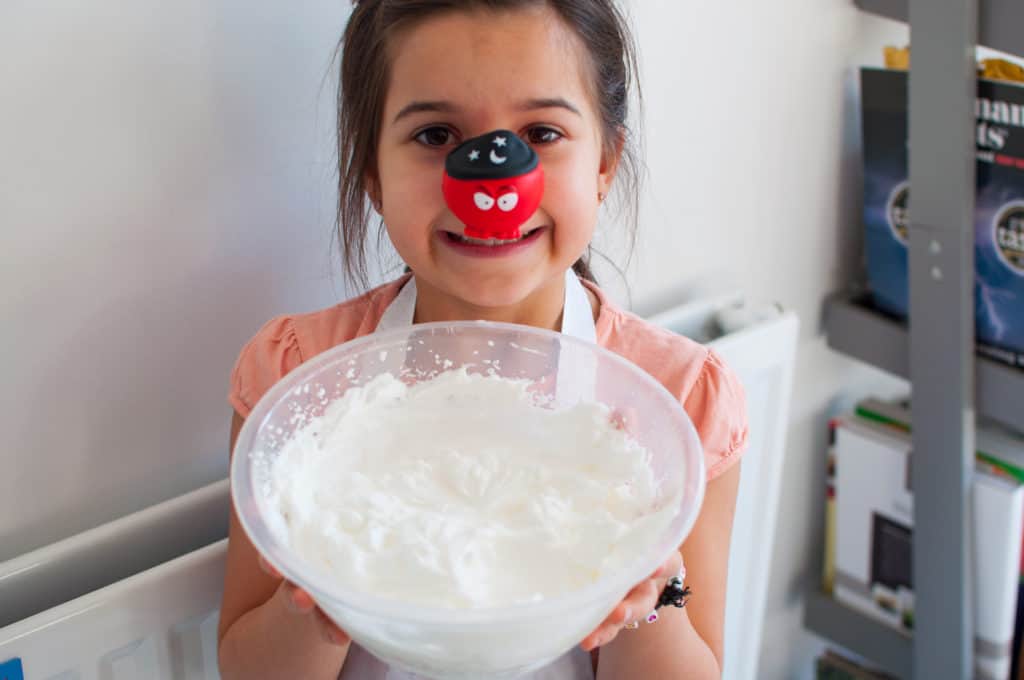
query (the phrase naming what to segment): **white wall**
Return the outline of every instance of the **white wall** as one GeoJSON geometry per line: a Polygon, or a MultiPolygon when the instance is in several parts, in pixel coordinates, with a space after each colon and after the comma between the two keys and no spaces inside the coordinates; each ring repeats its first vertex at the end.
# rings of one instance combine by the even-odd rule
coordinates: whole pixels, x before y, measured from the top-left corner
{"type": "Polygon", "coordinates": [[[119,0],[19,2],[0,4],[0,286],[4,290],[0,351],[5,363],[4,397],[0,417],[0,560],[224,476],[230,411],[226,399],[229,372],[243,342],[271,315],[320,307],[345,294],[343,286],[330,278],[330,239],[334,207],[332,129],[334,84],[320,87],[345,18],[346,3],[326,0],[283,2],[119,0]]]}
{"type": "MultiPolygon", "coordinates": [[[[322,84],[346,14],[348,2],[95,0],[89,3],[12,1],[0,5],[0,281],[4,289],[0,354],[7,363],[0,455],[0,560],[224,475],[229,411],[224,399],[229,370],[244,340],[272,314],[316,308],[347,295],[330,260],[334,200],[331,76],[322,84]]],[[[853,87],[856,64],[879,63],[882,44],[906,42],[906,29],[859,14],[848,0],[722,1],[634,0],[630,4],[642,45],[649,175],[639,245],[628,271],[635,308],[648,312],[703,286],[730,284],[762,299],[778,300],[801,314],[803,329],[762,663],[762,678],[809,676],[811,654],[820,644],[800,629],[800,603],[820,526],[826,418],[843,384],[894,386],[826,350],[819,331],[820,306],[826,293],[845,284],[857,270],[859,238],[858,120],[853,87]]],[[[599,241],[622,263],[623,237],[607,224],[599,241]]],[[[612,293],[625,293],[614,273],[601,269],[612,293]]]]}

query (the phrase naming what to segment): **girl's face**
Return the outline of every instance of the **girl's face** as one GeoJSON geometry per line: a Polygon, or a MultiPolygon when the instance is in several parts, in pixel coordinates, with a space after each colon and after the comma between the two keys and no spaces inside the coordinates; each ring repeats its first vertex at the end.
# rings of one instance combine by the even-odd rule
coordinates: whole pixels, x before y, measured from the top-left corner
{"type": "Polygon", "coordinates": [[[587,56],[578,38],[549,8],[540,8],[511,12],[454,12],[431,18],[394,37],[390,44],[391,78],[386,95],[377,156],[377,177],[370,179],[390,237],[399,254],[429,291],[451,305],[480,311],[511,309],[534,300],[546,290],[561,292],[561,276],[588,247],[597,217],[598,195],[607,193],[617,160],[603,161],[601,125],[590,94],[587,56]],[[445,157],[460,142],[498,128],[513,130],[536,150],[545,173],[545,192],[538,211],[520,228],[524,238],[510,247],[472,247],[459,240],[465,227],[446,206],[441,187],[445,157]]]}

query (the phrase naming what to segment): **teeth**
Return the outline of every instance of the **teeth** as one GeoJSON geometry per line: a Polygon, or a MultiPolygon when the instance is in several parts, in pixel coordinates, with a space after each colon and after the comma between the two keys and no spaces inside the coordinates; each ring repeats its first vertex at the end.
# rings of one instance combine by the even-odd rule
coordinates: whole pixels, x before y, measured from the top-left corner
{"type": "Polygon", "coordinates": [[[511,244],[519,241],[529,235],[532,231],[524,234],[518,239],[505,240],[492,238],[488,239],[482,239],[470,237],[458,234],[453,234],[457,240],[468,244],[490,246],[495,246],[511,244]]]}

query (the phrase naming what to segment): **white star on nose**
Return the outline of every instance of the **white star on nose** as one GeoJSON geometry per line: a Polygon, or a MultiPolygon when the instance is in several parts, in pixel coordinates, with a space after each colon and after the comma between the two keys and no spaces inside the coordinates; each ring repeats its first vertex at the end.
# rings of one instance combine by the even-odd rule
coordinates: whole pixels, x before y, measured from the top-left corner
{"type": "Polygon", "coordinates": [[[506,138],[503,136],[499,137],[495,137],[492,142],[497,146],[502,147],[506,147],[506,138]]]}
{"type": "Polygon", "coordinates": [[[479,151],[474,149],[470,152],[468,157],[470,161],[476,161],[479,157],[480,154],[479,151]]]}

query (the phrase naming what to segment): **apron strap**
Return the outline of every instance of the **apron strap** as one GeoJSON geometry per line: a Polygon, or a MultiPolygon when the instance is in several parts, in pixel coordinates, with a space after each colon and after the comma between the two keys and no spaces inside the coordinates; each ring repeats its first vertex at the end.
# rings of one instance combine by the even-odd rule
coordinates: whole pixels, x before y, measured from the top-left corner
{"type": "MultiPolygon", "coordinates": [[[[596,343],[596,329],[589,298],[583,285],[575,273],[570,268],[565,275],[565,294],[562,319],[561,332],[588,342],[596,343]]],[[[410,326],[414,318],[417,295],[415,277],[410,277],[409,281],[404,285],[396,297],[384,312],[375,330],[384,331],[410,326]]]]}

